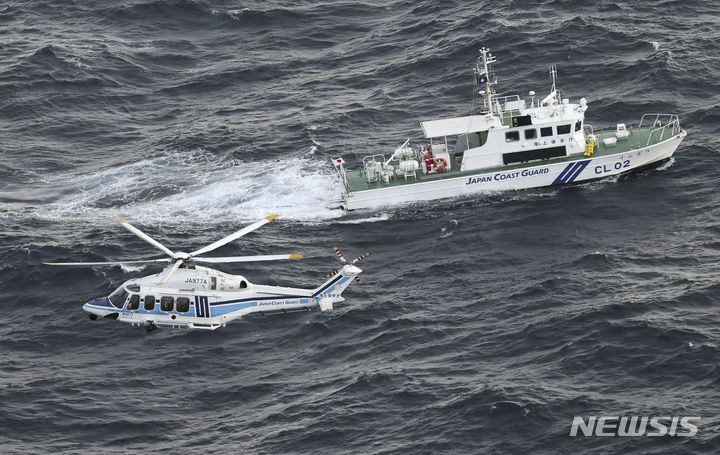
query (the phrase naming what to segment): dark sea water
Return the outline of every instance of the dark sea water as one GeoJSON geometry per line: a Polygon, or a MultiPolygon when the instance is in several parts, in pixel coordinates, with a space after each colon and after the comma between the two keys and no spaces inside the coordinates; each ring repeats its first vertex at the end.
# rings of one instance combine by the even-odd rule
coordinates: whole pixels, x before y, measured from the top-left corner
{"type": "Polygon", "coordinates": [[[415,453],[717,453],[720,449],[720,252],[718,150],[720,131],[720,6],[698,0],[641,2],[510,1],[449,2],[427,1],[71,1],[7,0],[0,9],[0,453],[415,453]],[[644,112],[676,112],[688,135],[669,164],[637,174],[571,187],[489,195],[347,214],[335,209],[340,193],[330,158],[342,155],[354,168],[365,153],[391,151],[407,138],[420,139],[419,121],[468,114],[471,108],[474,58],[482,45],[492,48],[501,93],[549,92],[548,64],[558,64],[559,86],[572,101],[588,98],[587,121],[597,129],[637,123],[644,112]],[[80,304],[109,292],[125,280],[158,272],[156,267],[50,268],[41,261],[97,261],[141,258],[158,253],[116,223],[124,217],[173,249],[196,249],[262,217],[277,213],[282,218],[216,252],[220,255],[302,252],[307,259],[289,263],[229,264],[220,268],[260,283],[314,287],[338,264],[330,247],[336,243],[351,257],[370,249],[374,254],[362,263],[365,286],[350,286],[337,310],[247,319],[213,332],[159,330],[152,333],[114,321],[89,321],[80,304]],[[701,416],[694,437],[569,437],[573,416],[701,416]]]}

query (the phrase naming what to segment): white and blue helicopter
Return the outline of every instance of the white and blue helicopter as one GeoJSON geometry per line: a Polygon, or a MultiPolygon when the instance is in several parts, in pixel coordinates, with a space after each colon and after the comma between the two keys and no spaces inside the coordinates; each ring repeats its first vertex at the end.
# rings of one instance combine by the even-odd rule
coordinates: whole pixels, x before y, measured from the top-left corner
{"type": "Polygon", "coordinates": [[[100,317],[114,319],[139,326],[144,325],[148,332],[160,327],[214,330],[251,313],[272,314],[305,311],[318,307],[322,311],[331,311],[334,304],[346,300],[340,296],[354,278],[361,285],[358,275],[363,271],[354,264],[371,254],[366,253],[351,261],[346,260],[338,248],[333,247],[343,266],[326,276],[327,281],[315,289],[307,289],[253,284],[242,276],[229,274],[206,267],[197,266],[196,263],[222,263],[264,261],[302,258],[301,254],[243,256],[229,257],[205,257],[200,255],[210,252],[255,230],[279,216],[271,215],[192,253],[174,252],[124,220],[120,220],[121,226],[167,254],[168,258],[105,262],[44,263],[59,266],[93,266],[167,262],[171,264],[158,274],[128,280],[107,297],[99,297],[82,305],[92,321],[100,317]]]}

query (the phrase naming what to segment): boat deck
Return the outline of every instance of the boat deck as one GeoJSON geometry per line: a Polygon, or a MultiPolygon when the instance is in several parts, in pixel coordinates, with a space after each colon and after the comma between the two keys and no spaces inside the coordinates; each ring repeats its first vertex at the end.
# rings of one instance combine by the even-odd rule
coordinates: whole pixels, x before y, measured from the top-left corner
{"type": "MultiPolygon", "coordinates": [[[[580,154],[575,154],[569,156],[500,166],[489,168],[466,171],[453,170],[439,173],[425,174],[420,170],[416,171],[417,178],[409,177],[406,182],[404,177],[396,175],[388,184],[380,181],[368,183],[363,169],[357,170],[346,170],[348,188],[349,192],[361,191],[371,189],[405,185],[428,181],[504,171],[578,160],[587,158],[580,154]]],[[[599,131],[595,133],[598,140],[595,145],[592,157],[616,154],[646,147],[653,128],[629,129],[630,135],[625,139],[618,139],[615,146],[607,146],[603,143],[603,139],[615,136],[615,130],[599,131]]],[[[650,145],[672,138],[673,132],[671,127],[660,131],[655,130],[650,145]]],[[[452,162],[453,167],[457,164],[452,162]]]]}

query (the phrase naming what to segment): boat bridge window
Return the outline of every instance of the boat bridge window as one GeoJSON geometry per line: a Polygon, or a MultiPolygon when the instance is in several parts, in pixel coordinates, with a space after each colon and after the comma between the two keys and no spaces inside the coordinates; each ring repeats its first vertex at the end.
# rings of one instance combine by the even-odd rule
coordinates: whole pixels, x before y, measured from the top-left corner
{"type": "Polygon", "coordinates": [[[131,284],[126,286],[127,289],[132,292],[139,292],[140,290],[140,286],[136,284],[131,284]]]}
{"type": "Polygon", "coordinates": [[[581,130],[581,121],[577,121],[575,124],[574,131],[576,132],[581,130]]]}
{"type": "Polygon", "coordinates": [[[110,299],[111,304],[117,308],[122,308],[128,296],[128,292],[121,286],[109,296],[109,301],[110,299]]]}
{"type": "Polygon", "coordinates": [[[552,127],[544,127],[540,129],[541,135],[541,137],[545,137],[552,136],[553,134],[553,132],[552,127]]]}
{"type": "Polygon", "coordinates": [[[139,308],[140,296],[137,294],[131,294],[129,302],[127,306],[127,310],[138,310],[139,308]]]}
{"type": "Polygon", "coordinates": [[[507,142],[512,142],[519,141],[520,138],[519,131],[510,131],[505,133],[506,141],[507,142]]]}
{"type": "Polygon", "coordinates": [[[176,304],[177,312],[182,313],[187,313],[189,310],[190,305],[190,301],[189,298],[185,297],[178,297],[177,300],[176,304]]]}
{"type": "Polygon", "coordinates": [[[155,308],[155,297],[151,295],[147,295],[144,299],[144,309],[147,311],[153,311],[155,308]]]}
{"type": "Polygon", "coordinates": [[[542,160],[555,157],[566,156],[566,146],[559,146],[557,147],[553,147],[508,153],[503,154],[503,160],[504,164],[510,164],[522,162],[527,162],[537,160],[542,160]]]}
{"type": "Polygon", "coordinates": [[[174,297],[164,296],[162,298],[161,296],[160,307],[161,311],[168,312],[173,311],[174,303],[174,297]]]}
{"type": "Polygon", "coordinates": [[[524,116],[520,116],[512,117],[511,123],[512,122],[512,127],[518,127],[532,125],[531,115],[526,115],[524,116]]]}
{"type": "Polygon", "coordinates": [[[557,133],[558,135],[565,134],[569,134],[571,131],[571,125],[569,124],[565,124],[567,125],[558,125],[557,128],[557,133]]]}
{"type": "Polygon", "coordinates": [[[525,139],[535,139],[537,136],[537,130],[534,128],[530,129],[528,129],[524,130],[525,139]]]}

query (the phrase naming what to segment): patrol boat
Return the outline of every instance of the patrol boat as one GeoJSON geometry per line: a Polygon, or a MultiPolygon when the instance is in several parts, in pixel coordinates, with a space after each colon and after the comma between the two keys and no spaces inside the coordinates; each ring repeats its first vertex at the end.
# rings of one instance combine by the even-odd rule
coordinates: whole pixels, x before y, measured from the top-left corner
{"type": "Polygon", "coordinates": [[[636,127],[629,127],[619,122],[614,130],[596,131],[584,119],[588,106],[585,97],[573,105],[556,87],[556,67],[550,66],[552,85],[549,95],[537,100],[533,91],[529,92],[529,104],[517,95],[501,96],[494,91],[498,81],[490,67],[497,59],[487,48],[482,48],[474,69],[476,93],[483,100],[479,113],[468,116],[420,122],[425,140],[414,146],[407,140],[389,156],[379,153],[362,158],[362,170],[347,170],[343,158],[332,159],[343,186],[342,207],[347,210],[364,209],[415,201],[426,201],[478,193],[543,187],[584,182],[636,170],[660,163],[670,158],[687,133],[680,126],[677,114],[645,113],[636,127]]]}

